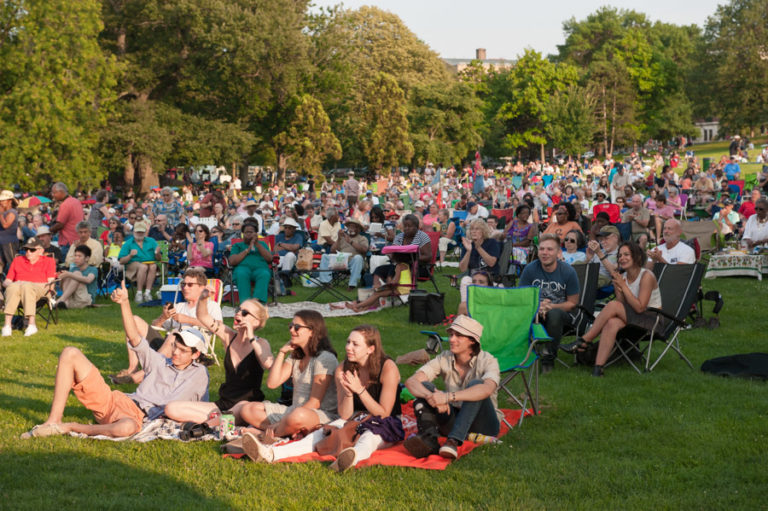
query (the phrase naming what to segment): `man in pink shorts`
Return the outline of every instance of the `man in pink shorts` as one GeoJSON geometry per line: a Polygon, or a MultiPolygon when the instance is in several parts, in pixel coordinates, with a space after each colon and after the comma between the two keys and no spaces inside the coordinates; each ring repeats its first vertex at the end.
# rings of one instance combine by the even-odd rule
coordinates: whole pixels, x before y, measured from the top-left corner
{"type": "Polygon", "coordinates": [[[65,434],[71,432],[82,433],[90,436],[101,435],[116,437],[130,436],[140,431],[145,417],[150,420],[162,415],[165,404],[172,401],[207,401],[209,377],[201,357],[205,358],[207,351],[205,340],[199,332],[193,329],[174,331],[169,335],[175,337],[172,358],[167,358],[149,347],[149,343],[139,333],[131,310],[129,296],[124,284],[112,293],[112,300],[120,305],[125,332],[131,346],[136,353],[146,373],[145,378],[133,394],[126,394],[113,390],[107,385],[96,367],[78,348],[66,347],[60,355],[56,376],[52,406],[46,422],[23,434],[22,438],[41,437],[65,434]],[[85,407],[92,411],[97,424],[62,423],[63,414],[70,389],[85,407]]]}

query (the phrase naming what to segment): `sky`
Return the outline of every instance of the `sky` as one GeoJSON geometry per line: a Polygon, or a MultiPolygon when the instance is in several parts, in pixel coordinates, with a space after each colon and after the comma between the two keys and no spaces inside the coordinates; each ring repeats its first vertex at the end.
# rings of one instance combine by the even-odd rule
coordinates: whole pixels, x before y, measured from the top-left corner
{"type": "Polygon", "coordinates": [[[443,58],[474,58],[476,48],[486,48],[488,59],[499,58],[514,59],[529,47],[545,55],[557,53],[556,45],[564,43],[562,22],[573,17],[580,21],[604,5],[625,9],[632,9],[646,14],[651,20],[683,25],[695,24],[703,26],[708,16],[714,14],[718,4],[724,4],[726,0],[648,0],[642,2],[623,0],[602,1],[596,0],[541,0],[535,1],[487,0],[345,0],[313,0],[314,5],[322,7],[343,3],[345,8],[354,9],[364,5],[372,5],[398,15],[411,30],[443,58]]]}

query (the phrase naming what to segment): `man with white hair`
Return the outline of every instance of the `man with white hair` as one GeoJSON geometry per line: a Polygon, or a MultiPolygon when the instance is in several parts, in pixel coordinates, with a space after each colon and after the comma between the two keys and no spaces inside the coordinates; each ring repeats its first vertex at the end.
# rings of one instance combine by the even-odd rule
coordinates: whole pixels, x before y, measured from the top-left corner
{"type": "Polygon", "coordinates": [[[679,240],[682,234],[682,224],[676,219],[670,219],[665,222],[663,229],[664,244],[660,245],[655,249],[648,252],[649,260],[646,266],[651,270],[655,262],[669,264],[692,264],[696,262],[696,257],[694,249],[679,240]]]}

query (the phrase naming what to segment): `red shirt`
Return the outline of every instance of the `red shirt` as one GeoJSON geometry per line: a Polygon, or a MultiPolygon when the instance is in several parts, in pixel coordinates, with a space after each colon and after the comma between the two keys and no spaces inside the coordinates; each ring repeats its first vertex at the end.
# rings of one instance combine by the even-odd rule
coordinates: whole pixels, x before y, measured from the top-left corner
{"type": "Polygon", "coordinates": [[[59,232],[59,246],[66,246],[70,245],[79,239],[76,227],[78,223],[84,220],[84,214],[83,207],[79,200],[69,195],[60,206],[56,221],[62,224],[63,228],[59,232]]]}
{"type": "Polygon", "coordinates": [[[755,214],[755,204],[751,200],[743,202],[739,209],[738,213],[742,215],[747,219],[755,214]]]}
{"type": "Polygon", "coordinates": [[[32,264],[26,256],[18,256],[13,260],[7,275],[8,279],[14,282],[22,282],[47,283],[49,279],[56,278],[56,264],[53,258],[46,256],[41,256],[36,263],[32,264]]]}

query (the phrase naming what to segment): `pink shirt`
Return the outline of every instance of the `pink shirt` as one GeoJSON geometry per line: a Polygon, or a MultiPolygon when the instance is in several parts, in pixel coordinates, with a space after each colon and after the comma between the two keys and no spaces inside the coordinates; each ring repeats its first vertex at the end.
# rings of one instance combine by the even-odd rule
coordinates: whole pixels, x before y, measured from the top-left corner
{"type": "Polygon", "coordinates": [[[76,227],[78,223],[84,220],[84,213],[82,205],[79,200],[69,195],[60,206],[56,221],[62,224],[63,228],[59,232],[59,246],[66,246],[70,245],[79,239],[76,227]]]}
{"type": "Polygon", "coordinates": [[[190,243],[188,250],[188,256],[189,266],[199,266],[207,268],[213,268],[213,250],[214,244],[210,241],[206,241],[204,244],[205,248],[210,254],[204,258],[198,249],[196,242],[190,243]]]}

